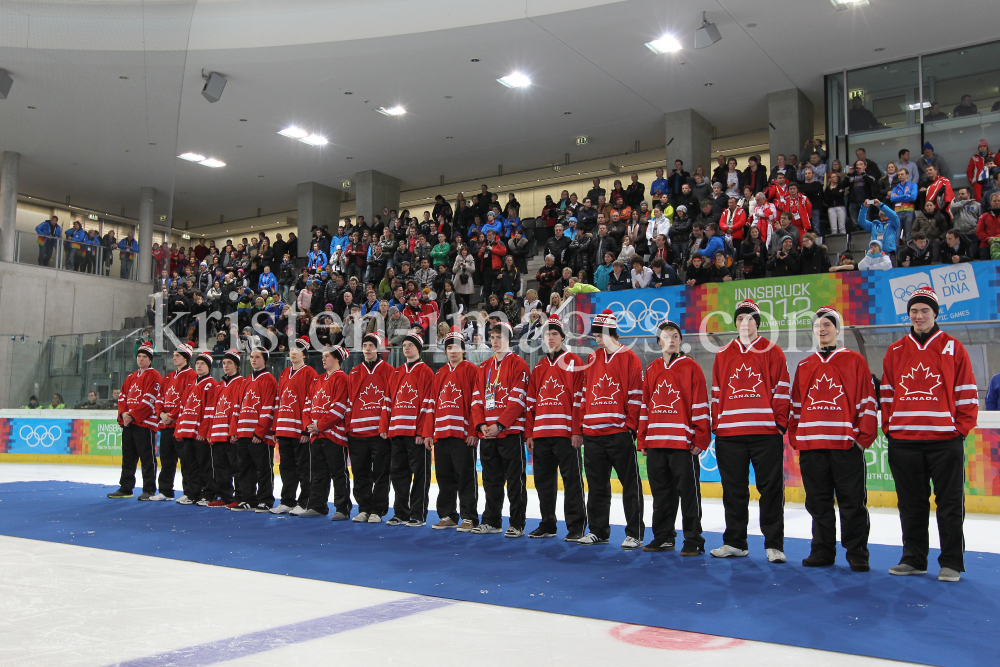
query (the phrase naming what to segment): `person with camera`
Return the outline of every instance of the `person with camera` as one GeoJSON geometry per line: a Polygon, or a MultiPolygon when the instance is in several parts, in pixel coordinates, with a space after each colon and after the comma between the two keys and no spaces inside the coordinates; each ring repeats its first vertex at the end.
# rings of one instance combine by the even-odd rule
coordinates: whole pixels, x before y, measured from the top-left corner
{"type": "Polygon", "coordinates": [[[875,199],[876,193],[876,180],[871,174],[867,173],[867,164],[865,160],[859,159],[848,170],[846,194],[847,192],[848,208],[847,232],[849,233],[854,230],[854,225],[858,221],[861,210],[869,205],[869,201],[875,199]]]}

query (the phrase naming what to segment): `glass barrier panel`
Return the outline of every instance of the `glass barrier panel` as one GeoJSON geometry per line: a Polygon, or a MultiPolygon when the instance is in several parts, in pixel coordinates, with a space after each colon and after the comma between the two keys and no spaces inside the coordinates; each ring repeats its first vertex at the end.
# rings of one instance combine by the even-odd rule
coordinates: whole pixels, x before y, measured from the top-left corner
{"type": "Polygon", "coordinates": [[[852,135],[880,130],[918,125],[920,121],[918,58],[903,60],[847,72],[846,90],[849,102],[847,114],[848,134],[852,135]]]}

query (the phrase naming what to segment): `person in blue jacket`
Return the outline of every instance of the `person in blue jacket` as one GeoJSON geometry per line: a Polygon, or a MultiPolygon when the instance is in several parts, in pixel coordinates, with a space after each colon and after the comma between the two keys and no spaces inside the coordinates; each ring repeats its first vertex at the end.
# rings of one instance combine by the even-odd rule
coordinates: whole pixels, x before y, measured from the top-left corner
{"type": "Polygon", "coordinates": [[[87,235],[85,248],[86,252],[84,271],[88,273],[96,273],[98,248],[101,246],[101,239],[96,230],[92,229],[85,234],[87,235]]]}
{"type": "MultiPolygon", "coordinates": [[[[902,232],[902,240],[907,243],[911,240],[911,231],[915,216],[915,205],[918,195],[917,183],[908,179],[906,173],[902,173],[899,177],[900,181],[890,192],[890,200],[900,221],[900,228],[902,232]]],[[[905,168],[900,172],[907,172],[905,168]]]]}
{"type": "Polygon", "coordinates": [[[41,266],[48,266],[56,241],[62,234],[62,230],[58,223],[58,216],[52,216],[51,219],[44,221],[35,228],[36,234],[38,234],[39,251],[38,264],[41,266]]]}
{"type": "Polygon", "coordinates": [[[992,377],[989,384],[985,401],[986,411],[995,411],[999,409],[998,404],[1000,401],[1000,372],[992,377]]]}
{"type": "Polygon", "coordinates": [[[698,254],[714,262],[715,253],[720,250],[725,252],[725,244],[722,237],[719,234],[719,227],[717,223],[713,222],[707,225],[705,229],[707,244],[705,248],[699,250],[698,254]]]}
{"type": "Polygon", "coordinates": [[[66,243],[65,246],[65,268],[77,271],[83,271],[86,261],[86,250],[88,239],[86,232],[79,221],[74,221],[72,228],[65,232],[66,243]]]}
{"type": "Polygon", "coordinates": [[[510,217],[501,217],[503,234],[504,238],[509,238],[513,236],[514,231],[521,228],[521,224],[520,219],[517,215],[515,209],[511,209],[510,217]]]}
{"type": "Polygon", "coordinates": [[[270,267],[265,265],[258,281],[258,292],[262,290],[266,289],[273,293],[277,292],[277,281],[275,275],[270,271],[270,267]]]}
{"type": "Polygon", "coordinates": [[[350,237],[346,234],[344,225],[342,223],[338,228],[338,233],[332,237],[328,257],[332,257],[335,253],[335,251],[338,246],[342,249],[346,249],[350,242],[350,237]]]}
{"type": "Polygon", "coordinates": [[[328,263],[328,257],[319,247],[319,243],[313,243],[313,248],[308,257],[308,264],[309,268],[317,270],[325,269],[328,263]]]}
{"type": "Polygon", "coordinates": [[[502,223],[495,218],[495,213],[491,211],[487,215],[487,223],[483,226],[481,232],[486,233],[492,229],[498,238],[502,238],[503,227],[502,223]]]}
{"type": "Polygon", "coordinates": [[[862,207],[859,214],[858,223],[860,227],[871,232],[871,238],[869,244],[874,241],[879,241],[882,247],[882,251],[890,257],[895,267],[896,259],[897,240],[900,228],[900,219],[890,207],[876,199],[870,201],[868,206],[862,207]],[[879,210],[878,220],[869,220],[868,216],[872,206],[879,210]]]}
{"type": "Polygon", "coordinates": [[[119,242],[118,247],[120,251],[120,260],[121,264],[120,271],[120,277],[123,279],[129,279],[132,274],[132,270],[135,258],[139,251],[138,243],[134,235],[134,231],[130,231],[127,237],[119,242]]]}

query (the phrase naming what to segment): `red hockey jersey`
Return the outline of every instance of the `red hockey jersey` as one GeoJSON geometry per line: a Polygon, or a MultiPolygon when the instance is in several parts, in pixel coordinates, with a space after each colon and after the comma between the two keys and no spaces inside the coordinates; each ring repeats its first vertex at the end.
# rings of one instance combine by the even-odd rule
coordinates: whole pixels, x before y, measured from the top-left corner
{"type": "Polygon", "coordinates": [[[434,380],[434,372],[423,362],[418,360],[412,364],[405,362],[396,368],[390,379],[389,388],[390,399],[384,407],[379,425],[379,432],[387,434],[389,438],[422,434],[425,429],[424,421],[432,418],[432,395],[434,380]]]}
{"type": "Polygon", "coordinates": [[[924,345],[920,345],[911,333],[889,347],[883,360],[883,374],[880,387],[883,432],[888,436],[902,440],[944,440],[966,436],[976,426],[979,406],[977,386],[967,351],[957,339],[939,330],[924,345]]]}
{"type": "Polygon", "coordinates": [[[692,445],[706,451],[711,441],[709,408],[706,384],[704,374],[697,362],[686,356],[678,356],[668,363],[661,357],[647,367],[643,384],[642,403],[639,420],[638,449],[654,448],[690,449],[692,445]]]}
{"type": "Polygon", "coordinates": [[[144,428],[155,430],[159,427],[158,414],[162,406],[162,376],[154,369],[150,367],[144,370],[138,370],[128,375],[123,383],[117,404],[118,408],[118,423],[124,426],[122,415],[127,412],[132,416],[133,423],[144,428]]]}
{"type": "Polygon", "coordinates": [[[389,385],[394,369],[385,361],[379,358],[371,369],[363,362],[354,367],[349,376],[349,395],[351,400],[347,420],[348,434],[353,437],[377,437],[383,409],[389,400],[389,385]]]}
{"type": "Polygon", "coordinates": [[[746,211],[742,207],[738,206],[734,209],[728,208],[723,212],[719,222],[720,230],[725,234],[731,235],[734,240],[742,240],[747,219],[746,211]]]}
{"type": "Polygon", "coordinates": [[[279,437],[299,439],[304,432],[304,426],[302,422],[302,412],[304,408],[309,388],[317,376],[317,372],[311,367],[306,364],[296,370],[289,366],[282,372],[278,382],[278,404],[275,415],[275,437],[279,437]]]}
{"type": "Polygon", "coordinates": [[[200,435],[204,440],[208,437],[214,411],[214,405],[209,405],[214,394],[217,383],[211,375],[197,379],[187,392],[176,423],[175,438],[197,439],[200,435]]]}
{"type": "Polygon", "coordinates": [[[233,406],[229,433],[239,438],[257,438],[273,446],[273,420],[277,395],[277,382],[271,373],[266,370],[254,371],[243,380],[238,403],[233,406]]]}
{"type": "Polygon", "coordinates": [[[477,404],[475,394],[478,381],[479,368],[470,362],[463,360],[454,368],[448,362],[435,373],[433,393],[431,395],[431,417],[425,421],[422,435],[433,439],[478,437],[474,420],[474,409],[482,410],[481,406],[477,404]]]}
{"type": "Polygon", "coordinates": [[[526,434],[530,438],[559,437],[569,438],[573,435],[582,435],[582,424],[581,405],[585,373],[581,358],[570,352],[562,351],[554,361],[547,355],[537,363],[532,370],[527,389],[526,434]]]}
{"type": "Polygon", "coordinates": [[[611,355],[603,348],[591,352],[585,374],[585,389],[581,403],[582,433],[587,436],[610,435],[627,431],[638,432],[642,392],[642,365],[636,354],[626,346],[622,346],[611,355]]]}
{"type": "Polygon", "coordinates": [[[495,356],[485,361],[479,366],[475,397],[481,407],[474,411],[475,426],[496,424],[504,426],[501,436],[524,432],[526,420],[525,413],[526,403],[525,399],[529,376],[529,370],[526,362],[514,352],[508,352],[499,362],[495,356]]]}
{"type": "Polygon", "coordinates": [[[229,378],[224,377],[216,386],[210,401],[213,409],[212,420],[209,435],[210,443],[221,443],[230,442],[231,435],[235,435],[235,431],[230,430],[234,408],[238,405],[242,392],[243,376],[236,375],[229,378]]]}
{"type": "Polygon", "coordinates": [[[743,435],[780,434],[787,428],[790,404],[790,385],[785,356],[780,347],[760,335],[745,348],[738,337],[720,349],[714,360],[712,375],[712,429],[717,436],[732,437],[743,435]]]}
{"type": "Polygon", "coordinates": [[[348,392],[350,384],[349,375],[339,370],[331,374],[325,373],[317,377],[310,385],[305,407],[302,414],[303,429],[316,422],[319,433],[312,436],[311,440],[327,439],[344,447],[348,444],[345,418],[348,412],[349,402],[348,392]]]}
{"type": "Polygon", "coordinates": [[[825,358],[817,352],[802,360],[797,366],[792,387],[790,417],[788,423],[789,442],[796,450],[827,449],[850,449],[856,442],[864,448],[870,447],[877,434],[877,406],[871,372],[864,358],[856,352],[843,348],[838,348],[825,358]]]}
{"type": "Polygon", "coordinates": [[[159,420],[159,414],[166,411],[170,416],[173,422],[168,425],[160,422],[161,428],[176,428],[179,417],[188,393],[195,382],[197,378],[196,372],[189,366],[180,371],[170,371],[163,379],[163,393],[162,406],[158,411],[157,417],[159,420]]]}
{"type": "Polygon", "coordinates": [[[790,196],[785,199],[780,207],[780,211],[792,213],[792,224],[799,229],[799,242],[798,246],[801,247],[801,238],[807,232],[812,230],[811,222],[812,208],[811,202],[803,195],[799,194],[794,199],[790,196]]]}

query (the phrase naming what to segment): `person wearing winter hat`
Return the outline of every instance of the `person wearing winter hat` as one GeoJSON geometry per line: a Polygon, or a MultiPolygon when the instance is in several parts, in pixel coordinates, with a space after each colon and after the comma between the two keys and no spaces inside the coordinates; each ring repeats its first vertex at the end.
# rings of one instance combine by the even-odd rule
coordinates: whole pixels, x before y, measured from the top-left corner
{"type": "Polygon", "coordinates": [[[143,486],[139,500],[148,501],[156,492],[156,471],[155,432],[160,425],[155,412],[162,399],[162,376],[151,366],[154,352],[152,344],[148,341],[141,344],[136,354],[138,370],[128,375],[123,383],[118,400],[118,422],[122,427],[122,467],[119,488],[107,496],[114,499],[130,498],[134,496],[135,472],[137,463],[141,462],[143,486]]]}
{"type": "Polygon", "coordinates": [[[163,378],[163,399],[159,415],[160,426],[159,459],[161,467],[158,480],[159,492],[149,498],[153,501],[174,500],[174,483],[178,461],[181,463],[183,494],[176,501],[180,504],[190,504],[188,491],[193,491],[193,486],[189,483],[191,479],[196,479],[196,474],[188,475],[185,469],[186,465],[190,470],[193,464],[185,441],[175,437],[175,428],[188,393],[196,381],[196,372],[189,366],[193,353],[192,345],[181,343],[173,353],[172,358],[174,369],[163,378]]]}
{"type": "Polygon", "coordinates": [[[310,387],[318,375],[313,368],[305,364],[305,356],[311,343],[306,336],[296,339],[289,349],[288,355],[291,365],[283,370],[278,381],[278,403],[275,419],[275,437],[278,443],[279,459],[279,472],[282,482],[281,498],[278,506],[271,509],[272,514],[290,513],[298,516],[309,508],[308,496],[311,488],[310,476],[309,437],[302,422],[302,415],[310,387]]]}
{"type": "Polygon", "coordinates": [[[871,240],[867,254],[860,260],[858,266],[859,270],[888,270],[892,269],[892,262],[889,256],[882,251],[882,242],[878,240],[871,240]]]}
{"type": "Polygon", "coordinates": [[[324,372],[311,384],[302,419],[306,431],[310,437],[311,484],[308,496],[309,508],[298,516],[305,518],[325,516],[330,512],[328,504],[331,482],[333,487],[335,512],[331,517],[331,521],[347,521],[351,512],[350,485],[347,471],[348,443],[345,420],[350,402],[348,376],[341,370],[341,366],[349,357],[349,350],[340,346],[334,346],[323,350],[322,357],[324,372]]]}
{"type": "Polygon", "coordinates": [[[277,383],[274,377],[265,367],[270,354],[264,347],[254,347],[250,353],[251,373],[243,381],[238,403],[233,409],[232,420],[235,424],[235,433],[230,434],[231,441],[236,443],[242,502],[231,511],[253,511],[257,513],[268,513],[274,504],[273,487],[273,450],[274,410],[277,399],[277,383]]]}
{"type": "Polygon", "coordinates": [[[715,433],[716,456],[722,485],[726,524],[722,546],[712,550],[710,555],[720,558],[748,556],[747,530],[749,519],[749,465],[753,465],[759,494],[760,523],[767,559],[773,563],[784,563],[783,543],[784,539],[783,435],[787,428],[791,399],[789,378],[784,353],[779,346],[758,334],[761,318],[760,308],[753,300],[744,300],[737,305],[734,314],[737,337],[718,351],[713,362],[711,407],[712,429],[715,433]]]}
{"type": "Polygon", "coordinates": [[[206,351],[197,356],[195,363],[196,380],[188,391],[178,418],[175,436],[178,443],[182,443],[186,458],[181,461],[186,498],[178,499],[178,504],[206,506],[217,498],[214,481],[212,454],[212,449],[207,437],[210,429],[214,410],[209,405],[217,383],[211,375],[212,354],[206,351]]]}
{"type": "Polygon", "coordinates": [[[606,544],[610,536],[611,472],[615,471],[622,487],[622,498],[626,522],[626,536],[621,549],[636,550],[643,546],[644,531],[643,514],[643,493],[638,471],[635,437],[638,431],[642,392],[642,364],[634,352],[619,342],[616,317],[609,308],[594,317],[591,330],[598,347],[590,356],[586,365],[584,388],[580,411],[584,450],[584,466],[588,487],[587,509],[590,531],[577,542],[582,545],[606,544]]]}
{"type": "Polygon", "coordinates": [[[836,559],[836,505],[839,509],[842,541],[851,570],[864,572],[869,570],[869,518],[867,507],[865,450],[871,446],[877,434],[877,396],[869,367],[863,356],[838,344],[838,336],[843,324],[841,314],[829,305],[817,309],[813,323],[817,351],[798,363],[792,385],[790,418],[788,424],[789,443],[798,453],[803,485],[806,495],[805,506],[812,518],[812,543],[810,553],[802,562],[806,567],[821,567],[833,565],[836,559]]]}
{"type": "Polygon", "coordinates": [[[211,421],[208,432],[208,439],[211,444],[214,470],[214,488],[217,498],[209,502],[208,507],[232,509],[240,505],[242,500],[239,482],[239,463],[237,453],[237,445],[231,439],[231,434],[235,434],[236,430],[231,423],[234,410],[238,405],[244,379],[239,373],[241,358],[238,349],[229,349],[223,353],[221,364],[223,375],[206,404],[206,409],[211,408],[211,421]]]}
{"type": "Polygon", "coordinates": [[[984,188],[988,187],[991,179],[990,169],[987,166],[987,162],[991,159],[995,159],[995,155],[989,151],[989,146],[987,140],[983,139],[978,144],[977,151],[970,159],[967,169],[967,177],[974,190],[974,199],[979,202],[983,195],[984,188]]]}
{"type": "Polygon", "coordinates": [[[903,538],[901,563],[889,569],[890,574],[901,576],[927,573],[929,545],[928,532],[929,500],[928,489],[933,485],[940,542],[939,581],[957,582],[964,570],[964,513],[965,440],[977,423],[979,403],[977,385],[968,353],[960,341],[939,329],[936,321],[939,311],[938,297],[933,289],[922,287],[913,292],[906,305],[912,329],[907,335],[889,347],[884,357],[880,391],[882,429],[888,440],[888,462],[894,480],[903,538]]]}

